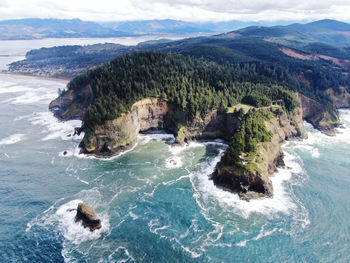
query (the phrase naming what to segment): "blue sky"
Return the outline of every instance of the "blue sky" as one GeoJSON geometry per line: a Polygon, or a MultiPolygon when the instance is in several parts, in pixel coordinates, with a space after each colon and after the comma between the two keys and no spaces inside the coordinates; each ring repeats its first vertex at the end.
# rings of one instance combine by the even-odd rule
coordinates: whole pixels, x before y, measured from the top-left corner
{"type": "Polygon", "coordinates": [[[350,22],[350,0],[211,0],[102,0],[0,0],[0,19],[10,19],[34,17],[47,18],[79,18],[84,20],[97,21],[114,21],[133,20],[156,19],[175,19],[189,21],[222,21],[235,19],[246,21],[265,21],[288,20],[314,20],[328,18],[350,22]]]}

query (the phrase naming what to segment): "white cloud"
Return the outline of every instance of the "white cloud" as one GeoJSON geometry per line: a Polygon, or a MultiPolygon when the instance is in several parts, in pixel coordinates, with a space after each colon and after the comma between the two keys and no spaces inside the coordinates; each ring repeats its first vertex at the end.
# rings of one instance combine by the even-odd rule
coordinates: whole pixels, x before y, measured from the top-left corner
{"type": "Polygon", "coordinates": [[[101,21],[133,20],[152,19],[177,19],[191,21],[213,21],[237,19],[240,20],[302,20],[312,20],[326,18],[331,18],[350,22],[350,0],[284,0],[280,1],[272,0],[161,0],[70,0],[0,0],[0,18],[4,19],[25,18],[29,17],[54,18],[80,18],[84,20],[101,21]]]}

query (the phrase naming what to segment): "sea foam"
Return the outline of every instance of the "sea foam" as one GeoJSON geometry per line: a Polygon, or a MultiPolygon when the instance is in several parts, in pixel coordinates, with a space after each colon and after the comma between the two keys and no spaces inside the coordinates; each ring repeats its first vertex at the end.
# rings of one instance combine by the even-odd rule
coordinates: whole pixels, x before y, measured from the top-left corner
{"type": "Polygon", "coordinates": [[[48,112],[42,112],[34,113],[30,118],[29,116],[29,121],[34,125],[36,125],[44,127],[46,129],[42,132],[47,134],[40,140],[45,141],[59,138],[63,140],[73,140],[81,141],[85,133],[82,133],[78,136],[73,136],[75,127],[81,127],[81,120],[72,120],[63,122],[59,121],[56,117],[54,117],[53,113],[46,111],[48,112]]]}
{"type": "Polygon", "coordinates": [[[205,207],[204,203],[213,198],[224,209],[238,214],[245,218],[249,217],[252,213],[259,213],[269,215],[280,213],[290,214],[296,207],[285,186],[285,182],[290,180],[292,178],[292,174],[298,173],[302,173],[303,169],[297,161],[295,157],[285,152],[285,157],[286,167],[280,168],[270,178],[272,182],[274,190],[274,194],[273,198],[254,199],[249,201],[241,200],[238,195],[221,189],[215,186],[212,180],[209,180],[208,176],[214,172],[216,164],[220,161],[223,150],[221,150],[220,154],[209,163],[200,164],[200,169],[197,171],[192,173],[190,178],[194,189],[195,189],[197,202],[201,207],[205,207]]]}
{"type": "Polygon", "coordinates": [[[13,104],[20,105],[31,104],[38,103],[47,104],[48,101],[52,100],[57,96],[52,94],[52,92],[46,89],[42,88],[37,88],[39,89],[23,89],[23,93],[21,91],[21,95],[13,97],[3,101],[3,103],[13,104]]]}
{"type": "Polygon", "coordinates": [[[10,136],[2,139],[0,141],[0,145],[8,145],[17,143],[23,140],[25,136],[24,134],[14,134],[10,136]]]}
{"type": "Polygon", "coordinates": [[[0,90],[0,94],[5,94],[14,93],[30,91],[32,89],[27,87],[18,85],[11,85],[11,83],[5,83],[8,85],[3,85],[3,83],[1,83],[0,90]]]}
{"type": "Polygon", "coordinates": [[[76,209],[81,200],[73,200],[65,204],[64,204],[58,208],[55,214],[55,218],[59,224],[59,229],[62,233],[65,238],[75,244],[79,244],[85,241],[96,239],[100,237],[102,233],[108,232],[110,227],[109,223],[109,219],[107,215],[101,214],[100,217],[102,225],[101,229],[91,232],[88,228],[84,228],[81,223],[76,223],[75,220],[76,211],[71,209],[76,209]]]}

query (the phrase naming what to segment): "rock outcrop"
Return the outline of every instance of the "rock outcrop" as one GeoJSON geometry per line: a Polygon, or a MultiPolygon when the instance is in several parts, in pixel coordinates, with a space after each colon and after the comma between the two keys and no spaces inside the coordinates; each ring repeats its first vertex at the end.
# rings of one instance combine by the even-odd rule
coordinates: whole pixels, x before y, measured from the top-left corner
{"type": "Polygon", "coordinates": [[[301,101],[302,109],[302,113],[303,119],[312,124],[314,128],[319,130],[324,133],[328,135],[335,135],[335,128],[339,126],[340,122],[338,115],[335,108],[326,108],[328,107],[316,101],[301,94],[298,94],[299,100],[301,101]]]}
{"type": "Polygon", "coordinates": [[[164,127],[165,117],[168,111],[168,107],[166,102],[155,98],[147,98],[149,99],[144,99],[135,103],[128,114],[124,114],[120,117],[111,121],[107,121],[102,125],[96,127],[94,133],[86,133],[84,138],[80,145],[82,153],[93,155],[100,157],[109,157],[120,153],[133,147],[136,141],[139,132],[155,129],[163,129],[164,127]]]}
{"type": "Polygon", "coordinates": [[[333,102],[336,108],[350,108],[350,94],[346,88],[346,87],[341,86],[338,91],[335,91],[335,90],[331,88],[327,90],[327,93],[333,102]]]}
{"type": "Polygon", "coordinates": [[[95,210],[91,207],[85,204],[81,203],[79,203],[77,209],[77,213],[75,217],[75,222],[79,222],[81,221],[83,226],[90,229],[90,231],[93,231],[101,228],[102,227],[101,222],[101,220],[99,219],[97,214],[95,210]]]}
{"type": "Polygon", "coordinates": [[[49,108],[54,114],[58,118],[62,120],[83,119],[85,113],[92,100],[92,91],[90,85],[87,85],[78,92],[72,89],[70,89],[62,94],[57,98],[49,104],[49,108]]]}
{"type": "Polygon", "coordinates": [[[276,171],[277,167],[283,165],[283,153],[281,149],[281,144],[287,140],[304,139],[306,136],[303,126],[302,109],[299,107],[289,114],[284,113],[280,115],[276,115],[270,120],[265,122],[267,129],[272,132],[273,136],[270,142],[259,143],[257,153],[254,159],[249,161],[249,163],[245,163],[240,166],[234,165],[230,166],[219,163],[218,164],[215,171],[212,176],[215,185],[229,191],[238,193],[242,199],[249,200],[253,198],[266,197],[271,197],[273,194],[273,187],[269,177],[269,175],[276,171]]]}

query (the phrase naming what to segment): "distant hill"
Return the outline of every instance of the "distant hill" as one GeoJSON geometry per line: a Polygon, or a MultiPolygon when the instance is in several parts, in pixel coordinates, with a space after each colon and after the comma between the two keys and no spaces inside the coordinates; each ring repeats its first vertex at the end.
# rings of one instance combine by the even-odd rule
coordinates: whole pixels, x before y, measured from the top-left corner
{"type": "Polygon", "coordinates": [[[117,22],[101,23],[101,25],[112,28],[119,31],[128,32],[135,34],[153,34],[157,33],[166,34],[182,34],[205,33],[210,33],[217,32],[212,30],[209,26],[202,26],[201,24],[189,22],[174,20],[166,19],[168,20],[147,20],[139,21],[121,22],[117,22]]]}
{"type": "Polygon", "coordinates": [[[50,19],[28,18],[29,19],[6,20],[0,21],[0,40],[19,39],[63,38],[83,37],[100,38],[128,36],[153,35],[179,35],[183,36],[224,34],[221,37],[250,37],[263,39],[269,41],[298,46],[315,42],[319,42],[337,46],[345,46],[350,45],[350,24],[333,20],[326,19],[304,24],[298,23],[292,23],[292,21],[259,22],[234,20],[217,22],[191,22],[167,19],[163,20],[123,21],[117,22],[99,22],[83,21],[79,19],[50,19]]]}
{"type": "Polygon", "coordinates": [[[350,24],[329,19],[323,19],[325,20],[321,20],[309,23],[306,25],[313,26],[330,30],[341,31],[350,31],[350,24]]]}
{"type": "Polygon", "coordinates": [[[66,20],[58,19],[45,19],[29,18],[31,19],[8,20],[0,21],[0,39],[4,40],[15,39],[30,39],[53,38],[89,37],[109,37],[130,36],[134,34],[117,31],[104,27],[94,22],[88,22],[77,19],[66,20]]]}
{"type": "Polygon", "coordinates": [[[146,35],[211,35],[226,32],[253,25],[267,25],[286,24],[287,22],[255,22],[250,21],[246,22],[236,20],[221,22],[189,22],[169,19],[161,20],[124,21],[118,22],[95,22],[83,21],[79,19],[47,19],[31,18],[29,19],[8,20],[0,21],[0,40],[15,39],[31,39],[54,38],[89,37],[118,37],[123,36],[146,35]]]}
{"type": "Polygon", "coordinates": [[[226,32],[250,26],[260,26],[287,25],[292,23],[292,21],[281,21],[267,22],[263,21],[259,22],[249,21],[243,21],[235,20],[215,22],[190,22],[168,19],[163,20],[150,20],[118,22],[105,22],[99,23],[103,26],[115,29],[120,31],[133,33],[134,34],[179,34],[183,35],[187,34],[212,33],[219,33],[226,32]]]}
{"type": "Polygon", "coordinates": [[[340,47],[350,46],[350,24],[333,20],[325,19],[327,20],[321,20],[305,24],[296,23],[285,26],[274,26],[270,27],[260,26],[254,26],[248,27],[227,33],[221,36],[247,37],[258,38],[278,43],[299,46],[304,46],[315,42],[319,42],[340,47]]]}

